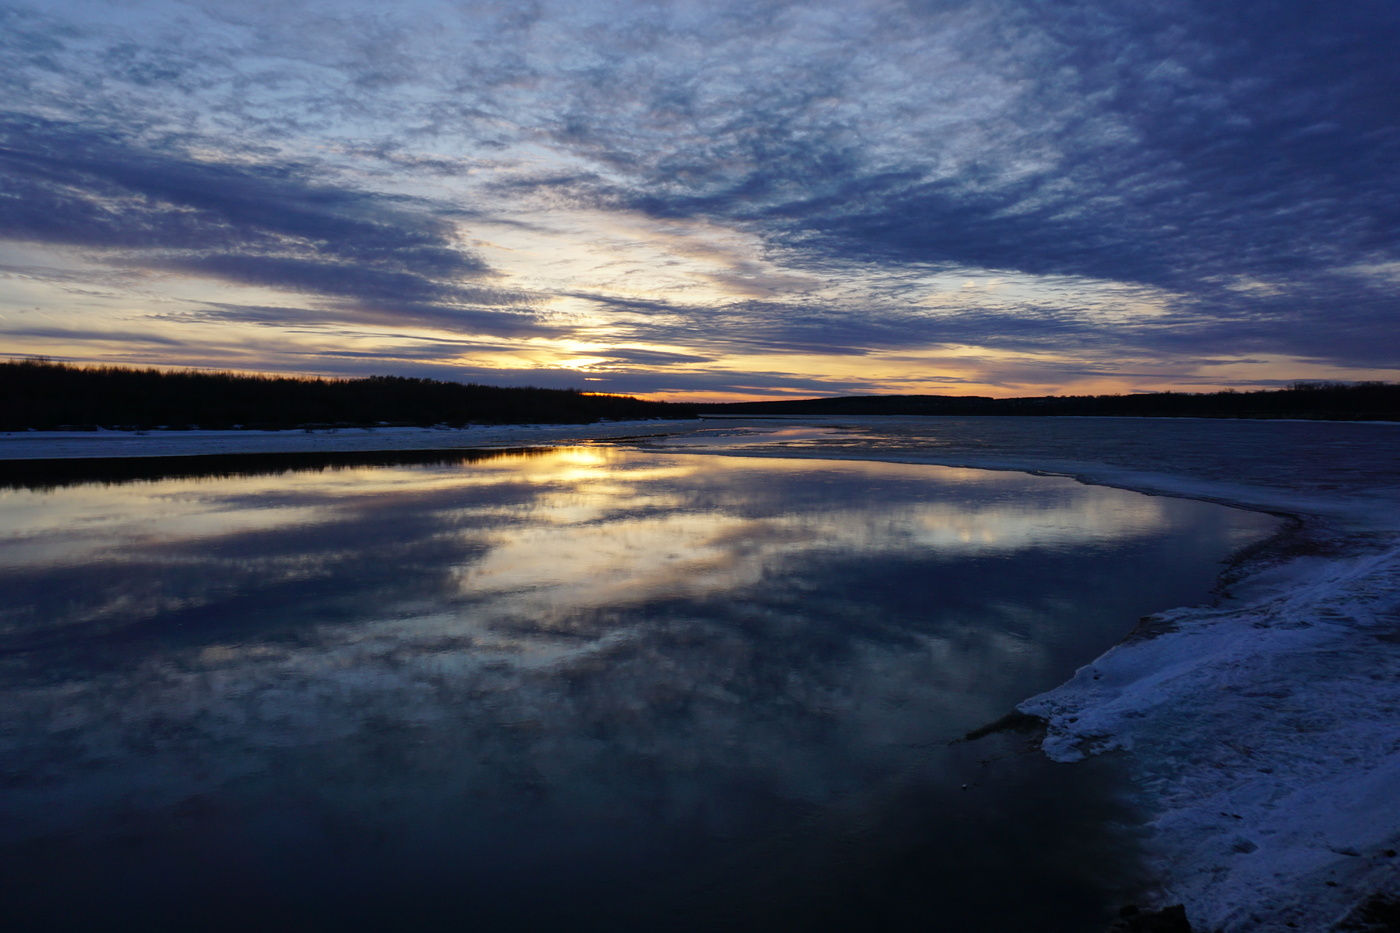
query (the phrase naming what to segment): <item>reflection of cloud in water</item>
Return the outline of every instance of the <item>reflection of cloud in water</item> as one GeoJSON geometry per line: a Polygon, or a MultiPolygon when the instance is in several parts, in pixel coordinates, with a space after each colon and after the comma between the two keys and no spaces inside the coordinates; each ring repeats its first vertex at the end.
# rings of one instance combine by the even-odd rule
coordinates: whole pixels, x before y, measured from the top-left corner
{"type": "Polygon", "coordinates": [[[354,809],[361,790],[389,782],[435,796],[452,784],[505,806],[547,793],[551,807],[597,809],[619,820],[725,818],[686,811],[717,805],[687,787],[707,773],[725,772],[746,789],[733,803],[743,807],[752,795],[816,801],[851,790],[880,772],[891,745],[927,745],[918,758],[937,758],[936,746],[956,734],[947,724],[977,722],[998,708],[973,688],[1025,646],[995,633],[975,649],[927,637],[912,645],[859,645],[836,666],[806,654],[795,619],[785,628],[797,643],[783,651],[706,621],[673,619],[593,643],[562,666],[548,645],[511,652],[419,632],[406,644],[391,631],[323,632],[327,642],[304,646],[218,645],[152,660],[133,670],[16,691],[9,696],[19,724],[1,743],[12,787],[4,802],[13,833],[23,836],[99,816],[136,792],[143,808],[159,808],[194,794],[228,793],[231,781],[275,781],[283,766],[340,775],[315,791],[319,807],[354,809]],[[63,807],[37,806],[57,791],[63,807]],[[368,721],[380,730],[371,741],[362,733],[368,721]],[[911,710],[931,710],[937,718],[909,716],[911,710]]]}
{"type": "Polygon", "coordinates": [[[456,632],[482,634],[504,621],[563,632],[580,611],[743,590],[823,556],[944,560],[1022,550],[1097,545],[1158,534],[1191,511],[1191,504],[1017,474],[906,465],[635,455],[601,447],[472,463],[468,468],[362,468],[329,473],[226,478],[216,485],[189,479],[111,487],[74,486],[57,494],[7,491],[0,503],[9,521],[0,573],[15,595],[0,617],[4,634],[101,626],[107,631],[166,614],[238,599],[223,615],[232,626],[288,617],[287,606],[308,600],[341,622],[437,614],[458,603],[456,632]]]}
{"type": "Polygon", "coordinates": [[[463,591],[476,596],[507,593],[514,613],[536,613],[544,617],[577,608],[629,604],[668,595],[685,597],[754,585],[790,561],[815,552],[873,555],[928,550],[941,559],[1008,551],[1113,541],[1158,534],[1174,520],[1163,500],[1112,490],[1091,490],[1071,481],[978,471],[867,463],[834,466],[801,461],[768,461],[764,463],[700,457],[690,468],[634,469],[595,453],[591,466],[607,469],[606,480],[593,482],[588,471],[570,470],[568,485],[534,500],[538,522],[490,534],[490,551],[457,574],[463,591]],[[809,494],[801,512],[782,506],[786,496],[756,497],[744,482],[758,476],[770,481],[775,473],[803,483],[885,484],[884,494],[849,508],[839,493],[814,502],[809,494]],[[689,483],[689,490],[659,492],[647,486],[668,481],[689,483]]]}
{"type": "Polygon", "coordinates": [[[535,814],[544,847],[593,820],[635,834],[734,836],[883,788],[956,786],[944,743],[1057,680],[1116,638],[1129,619],[1209,586],[1215,562],[1241,534],[1264,527],[1258,518],[1202,505],[1025,476],[911,466],[643,455],[596,449],[451,467],[378,468],[280,476],[7,494],[0,506],[13,535],[4,572],[9,728],[0,738],[7,788],[0,797],[6,845],[66,826],[99,834],[127,819],[155,833],[156,816],[200,799],[250,832],[287,798],[304,812],[302,850],[377,838],[416,852],[440,825],[469,838],[490,814],[535,814]],[[1193,581],[1150,589],[1164,559],[1193,581]]]}
{"type": "MultiPolygon", "coordinates": [[[[59,600],[34,596],[35,611],[26,613],[22,597],[0,613],[0,632],[78,626],[101,621],[108,627],[223,600],[233,590],[267,592],[331,579],[346,594],[358,591],[381,613],[415,612],[422,601],[507,595],[512,605],[498,610],[513,617],[533,614],[541,625],[576,608],[628,604],[754,585],[806,554],[833,552],[875,554],[923,549],[940,558],[1155,534],[1168,520],[1161,500],[1019,475],[875,463],[825,464],[704,457],[628,455],[612,449],[586,448],[475,463],[465,468],[360,468],[327,473],[226,478],[216,485],[193,479],[107,487],[74,485],[57,493],[8,490],[0,494],[10,532],[0,546],[0,574],[24,579],[16,587],[70,594],[59,600]]],[[[473,623],[483,625],[492,612],[478,604],[473,623]]]]}
{"type": "MultiPolygon", "coordinates": [[[[484,514],[497,504],[506,515],[523,505],[543,521],[573,525],[640,508],[686,509],[695,505],[683,495],[642,489],[647,484],[697,482],[703,487],[764,471],[753,463],[715,458],[671,458],[671,462],[628,464],[616,450],[576,449],[549,456],[475,464],[465,470],[364,468],[288,481],[285,477],[231,478],[214,487],[195,480],[110,487],[77,485],[60,495],[22,490],[0,490],[0,504],[11,528],[0,544],[3,567],[34,566],[65,558],[72,561],[89,558],[103,551],[215,538],[245,531],[336,521],[394,497],[396,506],[426,500],[433,494],[523,484],[533,492],[513,505],[473,502],[463,508],[469,514],[484,514]]],[[[923,503],[916,506],[929,544],[1020,547],[1037,542],[1142,533],[1154,500],[1099,502],[1075,485],[1042,479],[1040,488],[1031,493],[1024,477],[947,468],[857,463],[822,466],[823,480],[927,482],[931,474],[944,486],[957,483],[964,498],[954,507],[923,503]],[[972,498],[994,496],[1003,490],[1019,497],[1014,505],[980,505],[972,498]]],[[[811,531],[869,545],[880,530],[872,531],[869,511],[842,515],[828,503],[822,514],[804,521],[811,531]]],[[[812,462],[776,461],[767,470],[813,472],[812,462]]],[[[725,505],[736,505],[745,492],[720,494],[725,505]]],[[[441,511],[452,508],[451,501],[436,504],[441,511]]],[[[687,517],[713,522],[715,515],[687,517]]]]}

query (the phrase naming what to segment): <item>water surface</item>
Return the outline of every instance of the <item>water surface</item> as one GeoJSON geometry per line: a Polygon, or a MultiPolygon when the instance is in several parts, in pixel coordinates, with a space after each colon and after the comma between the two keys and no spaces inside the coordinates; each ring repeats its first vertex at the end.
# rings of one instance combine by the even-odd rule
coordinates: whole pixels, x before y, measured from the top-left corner
{"type": "Polygon", "coordinates": [[[94,475],[14,477],[0,494],[0,669],[6,717],[0,740],[0,899],[22,926],[79,930],[113,922],[161,927],[259,926],[302,929],[1091,930],[1134,883],[1132,813],[1109,761],[1053,766],[1011,736],[948,744],[1066,676],[1120,638],[1143,613],[1206,599],[1225,555],[1272,530],[1275,520],[1254,513],[1025,475],[921,466],[646,453],[602,448],[415,457],[408,463],[240,458],[94,475]]]}

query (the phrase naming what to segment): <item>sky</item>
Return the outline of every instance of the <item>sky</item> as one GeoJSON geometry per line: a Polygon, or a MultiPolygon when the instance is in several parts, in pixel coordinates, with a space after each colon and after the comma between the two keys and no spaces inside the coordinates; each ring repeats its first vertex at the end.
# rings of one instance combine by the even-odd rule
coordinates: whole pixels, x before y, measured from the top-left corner
{"type": "Polygon", "coordinates": [[[1273,387],[1299,380],[1400,380],[1400,4],[1390,0],[1131,0],[469,2],[332,0],[0,0],[0,357],[342,376],[388,374],[701,400],[895,393],[1008,396],[1273,387]]]}

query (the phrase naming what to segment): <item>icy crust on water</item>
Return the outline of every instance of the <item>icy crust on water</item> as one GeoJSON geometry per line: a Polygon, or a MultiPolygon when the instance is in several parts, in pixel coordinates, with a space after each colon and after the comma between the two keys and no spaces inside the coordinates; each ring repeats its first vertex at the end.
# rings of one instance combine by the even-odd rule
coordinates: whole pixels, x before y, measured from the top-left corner
{"type": "Polygon", "coordinates": [[[1128,752],[1143,796],[1155,813],[1148,848],[1160,880],[1158,904],[1184,903],[1195,930],[1225,933],[1379,928],[1344,924],[1360,903],[1377,894],[1400,898],[1400,620],[1400,425],[1236,424],[1121,424],[1122,441],[1100,437],[1079,447],[1083,461],[1026,461],[1022,466],[1151,493],[1186,496],[1292,515],[1299,525],[1253,555],[1242,555],[1216,606],[1178,608],[1144,620],[1137,634],[1080,670],[1072,680],[1017,707],[1047,721],[1046,753],[1063,762],[1119,748],[1128,752]],[[1126,449],[1143,455],[1148,470],[1130,468],[1126,449]]]}

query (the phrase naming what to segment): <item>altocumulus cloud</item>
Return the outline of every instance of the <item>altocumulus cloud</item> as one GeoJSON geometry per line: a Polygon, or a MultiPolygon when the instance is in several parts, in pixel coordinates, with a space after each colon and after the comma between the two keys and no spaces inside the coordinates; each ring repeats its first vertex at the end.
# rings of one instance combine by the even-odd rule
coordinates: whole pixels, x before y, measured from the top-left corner
{"type": "MultiPolygon", "coordinates": [[[[3,232],[12,241],[99,257],[105,264],[279,290],[276,303],[206,303],[191,313],[203,320],[273,327],[285,305],[287,326],[402,327],[480,336],[481,355],[506,351],[508,339],[592,341],[598,378],[637,391],[668,386],[859,389],[849,367],[736,376],[745,356],[855,359],[956,346],[1001,356],[1030,355],[1068,380],[1114,372],[1148,385],[1174,366],[1180,384],[1196,380],[1191,361],[1289,359],[1347,369],[1391,371],[1400,280],[1400,8],[1389,2],[1070,2],[592,2],[243,5],[73,2],[67,16],[13,3],[4,6],[3,232]],[[670,236],[600,256],[592,229],[664,221],[670,236]],[[674,242],[729,231],[752,253],[725,268],[717,250],[678,248],[674,242]],[[1013,286],[956,291],[957,277],[1006,277],[1013,286]]],[[[327,366],[365,354],[360,347],[326,351],[327,366]]],[[[433,352],[428,342],[402,355],[420,363],[433,352]]]]}
{"type": "Polygon", "coordinates": [[[452,226],[425,209],[415,210],[403,199],[317,182],[305,166],[280,162],[209,163],[180,152],[177,143],[139,144],[114,131],[10,114],[0,119],[0,163],[8,185],[0,201],[0,219],[8,238],[20,241],[90,249],[132,264],[348,300],[345,317],[411,320],[502,334],[549,332],[524,314],[482,313],[482,306],[498,309],[526,303],[519,293],[474,283],[490,271],[480,259],[455,243],[452,226]]]}

